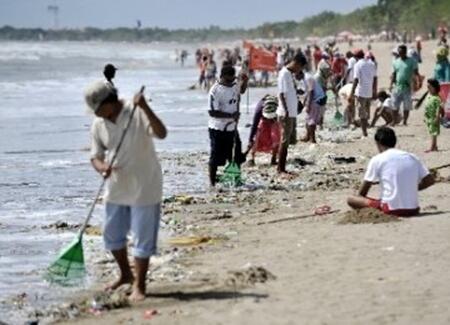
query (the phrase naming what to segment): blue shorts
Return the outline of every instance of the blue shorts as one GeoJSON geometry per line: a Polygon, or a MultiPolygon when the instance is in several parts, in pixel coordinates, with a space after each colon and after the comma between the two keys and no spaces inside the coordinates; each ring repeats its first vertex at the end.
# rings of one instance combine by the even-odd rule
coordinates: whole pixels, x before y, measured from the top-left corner
{"type": "Polygon", "coordinates": [[[131,230],[133,241],[133,256],[140,258],[147,258],[156,253],[161,210],[161,203],[145,206],[133,206],[119,205],[106,202],[106,213],[103,234],[104,241],[106,249],[111,251],[118,250],[125,248],[127,244],[127,235],[131,230]]]}
{"type": "Polygon", "coordinates": [[[405,111],[409,111],[413,109],[412,95],[411,91],[400,91],[402,92],[395,91],[393,94],[394,110],[398,111],[399,110],[402,103],[403,103],[403,110],[405,111]]]}

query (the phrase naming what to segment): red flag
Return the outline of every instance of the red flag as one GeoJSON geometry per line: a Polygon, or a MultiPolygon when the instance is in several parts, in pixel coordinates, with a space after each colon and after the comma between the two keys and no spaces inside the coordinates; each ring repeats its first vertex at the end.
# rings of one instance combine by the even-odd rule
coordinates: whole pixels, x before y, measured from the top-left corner
{"type": "Polygon", "coordinates": [[[257,70],[276,71],[277,66],[276,61],[276,54],[268,50],[261,48],[254,48],[254,47],[250,49],[249,56],[249,70],[257,70]]]}

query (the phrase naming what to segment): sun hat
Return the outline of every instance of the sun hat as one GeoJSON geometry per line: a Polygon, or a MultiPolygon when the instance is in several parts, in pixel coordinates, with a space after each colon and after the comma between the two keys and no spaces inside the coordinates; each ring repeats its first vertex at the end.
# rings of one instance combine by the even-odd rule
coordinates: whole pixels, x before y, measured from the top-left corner
{"type": "Polygon", "coordinates": [[[106,98],[107,99],[110,95],[118,93],[111,83],[101,80],[102,81],[97,81],[88,86],[84,93],[85,101],[90,110],[91,110],[95,113],[106,98]]]}
{"type": "Polygon", "coordinates": [[[278,101],[277,97],[270,95],[264,99],[263,108],[262,114],[264,118],[269,119],[273,119],[277,117],[276,112],[278,105],[278,101]]]}

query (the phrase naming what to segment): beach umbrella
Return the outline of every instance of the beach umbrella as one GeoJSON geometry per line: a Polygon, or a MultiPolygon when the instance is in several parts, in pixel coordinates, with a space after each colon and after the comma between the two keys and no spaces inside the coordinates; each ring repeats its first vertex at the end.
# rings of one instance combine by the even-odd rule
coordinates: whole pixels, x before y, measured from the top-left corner
{"type": "MultiPolygon", "coordinates": [[[[82,241],[84,233],[92,216],[95,206],[99,199],[107,179],[104,178],[91,205],[84,223],[77,235],[70,244],[63,248],[55,260],[48,268],[45,277],[48,281],[64,284],[69,284],[73,281],[82,278],[85,274],[85,270],[84,255],[82,241]]],[[[137,106],[138,105],[134,105],[126,126],[122,133],[121,137],[115,151],[114,155],[109,164],[110,167],[112,167],[116,159],[130,125],[137,106]]],[[[144,92],[144,86],[141,86],[140,93],[144,92]]]]}

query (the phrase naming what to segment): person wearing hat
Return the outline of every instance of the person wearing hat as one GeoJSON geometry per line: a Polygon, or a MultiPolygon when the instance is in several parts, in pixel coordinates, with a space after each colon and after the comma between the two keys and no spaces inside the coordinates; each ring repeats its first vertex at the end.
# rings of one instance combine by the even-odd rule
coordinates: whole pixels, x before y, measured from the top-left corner
{"type": "Polygon", "coordinates": [[[434,79],[438,80],[441,83],[446,82],[450,82],[450,63],[448,58],[449,54],[449,49],[445,47],[442,46],[437,49],[436,54],[436,63],[434,69],[434,79]]]}
{"type": "Polygon", "coordinates": [[[107,287],[111,291],[127,283],[134,285],[130,298],[133,302],[145,299],[146,279],[150,255],[155,255],[161,210],[162,190],[162,170],[158,160],[152,138],[164,139],[167,134],[166,128],[147,103],[142,93],[137,94],[131,103],[118,98],[116,89],[109,83],[98,81],[88,87],[84,95],[88,107],[95,115],[91,129],[91,163],[95,170],[106,179],[106,192],[104,198],[106,213],[103,231],[103,237],[106,249],[112,253],[120,269],[119,279],[107,287]],[[134,275],[129,264],[127,252],[127,235],[130,231],[133,236],[134,275]],[[130,123],[113,166],[109,166],[115,152],[124,130],[130,123]],[[132,116],[133,105],[139,106],[132,116]]]}
{"type": "Polygon", "coordinates": [[[277,165],[276,159],[279,148],[281,134],[280,125],[278,121],[276,112],[278,105],[278,101],[277,97],[270,95],[266,95],[260,102],[255,112],[252,128],[252,130],[249,141],[249,149],[251,148],[252,157],[249,161],[250,166],[255,166],[255,158],[256,152],[272,153],[271,161],[271,165],[277,165]]]}
{"type": "Polygon", "coordinates": [[[113,87],[114,85],[114,84],[112,80],[115,76],[115,74],[118,69],[113,65],[109,63],[110,64],[105,65],[103,73],[108,83],[109,82],[113,87]]]}
{"type": "Polygon", "coordinates": [[[400,45],[398,48],[399,57],[393,62],[393,72],[391,78],[390,92],[393,94],[394,106],[394,123],[397,123],[401,105],[403,104],[403,124],[407,125],[410,110],[412,109],[412,95],[414,84],[414,78],[420,78],[417,61],[407,56],[407,45],[400,45]]]}

